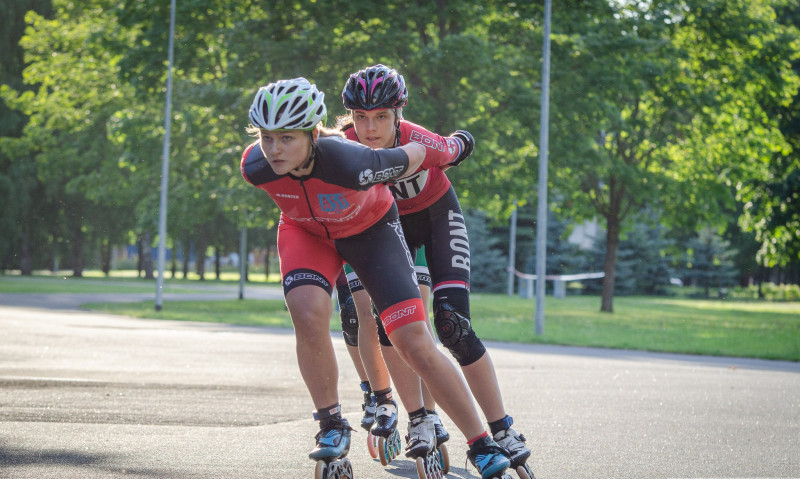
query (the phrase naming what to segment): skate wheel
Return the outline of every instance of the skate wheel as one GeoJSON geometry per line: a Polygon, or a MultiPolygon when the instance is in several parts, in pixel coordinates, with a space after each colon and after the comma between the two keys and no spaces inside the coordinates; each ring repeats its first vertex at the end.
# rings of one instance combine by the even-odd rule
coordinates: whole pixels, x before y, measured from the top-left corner
{"type": "Polygon", "coordinates": [[[348,458],[344,457],[341,461],[340,470],[340,476],[336,479],[354,479],[353,468],[352,470],[352,465],[348,458]]]}
{"type": "Polygon", "coordinates": [[[421,457],[417,457],[416,460],[416,464],[417,474],[419,479],[427,479],[426,469],[424,459],[421,457]]]}
{"type": "Polygon", "coordinates": [[[390,445],[384,437],[378,437],[378,457],[380,461],[382,466],[388,465],[391,461],[393,457],[391,456],[390,445]]]}
{"type": "Polygon", "coordinates": [[[314,475],[314,479],[327,479],[327,464],[322,460],[318,460],[316,463],[315,471],[314,475]]]}
{"type": "Polygon", "coordinates": [[[402,442],[399,434],[397,430],[395,430],[389,439],[390,443],[391,451],[391,457],[393,458],[398,456],[402,450],[402,442]]]}
{"type": "Polygon", "coordinates": [[[439,455],[437,451],[436,451],[425,457],[417,457],[415,461],[416,463],[417,472],[419,479],[444,479],[444,473],[442,469],[439,455]]]}
{"type": "Polygon", "coordinates": [[[448,450],[444,444],[443,444],[438,447],[436,451],[441,467],[443,474],[447,474],[449,471],[449,465],[450,467],[448,450]]]}
{"type": "Polygon", "coordinates": [[[516,472],[520,479],[535,479],[534,475],[532,471],[526,463],[521,465],[516,468],[516,472]]]}
{"type": "Polygon", "coordinates": [[[378,458],[378,438],[369,432],[367,436],[367,446],[370,456],[374,459],[378,458]]]}

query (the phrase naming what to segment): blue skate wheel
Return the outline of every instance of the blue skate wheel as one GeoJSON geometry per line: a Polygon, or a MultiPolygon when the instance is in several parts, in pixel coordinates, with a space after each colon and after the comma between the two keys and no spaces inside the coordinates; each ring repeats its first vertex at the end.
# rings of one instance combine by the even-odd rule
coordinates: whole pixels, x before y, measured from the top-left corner
{"type": "Polygon", "coordinates": [[[449,472],[449,467],[450,467],[448,450],[444,444],[443,444],[436,448],[436,454],[439,460],[443,473],[446,474],[449,472]]]}

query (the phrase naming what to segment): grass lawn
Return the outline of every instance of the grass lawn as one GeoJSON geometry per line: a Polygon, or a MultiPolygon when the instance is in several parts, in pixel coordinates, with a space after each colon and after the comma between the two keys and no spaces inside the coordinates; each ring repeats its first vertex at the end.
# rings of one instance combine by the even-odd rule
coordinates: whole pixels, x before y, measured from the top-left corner
{"type": "MultiPolygon", "coordinates": [[[[67,275],[39,274],[31,276],[7,275],[0,275],[0,293],[138,293],[153,292],[155,288],[155,281],[137,277],[135,271],[125,271],[113,272],[111,276],[107,277],[100,271],[87,271],[81,279],[67,275]]],[[[213,286],[233,286],[238,285],[238,273],[224,273],[221,280],[213,280],[207,279],[201,282],[196,274],[190,276],[186,279],[172,279],[167,275],[164,286],[164,292],[171,293],[184,293],[197,292],[197,288],[205,288],[213,286]]],[[[263,273],[260,278],[247,284],[267,285],[263,273]]],[[[279,285],[279,279],[276,274],[272,284],[279,285]]]]}
{"type": "MultiPolygon", "coordinates": [[[[474,327],[481,339],[508,342],[537,343],[616,348],[709,355],[735,356],[800,361],[800,303],[729,302],[640,297],[615,298],[615,313],[599,313],[600,298],[587,296],[558,299],[546,298],[544,335],[535,335],[534,301],[501,295],[473,294],[472,313],[474,327]]],[[[291,321],[282,301],[244,300],[168,303],[161,312],[155,312],[153,302],[118,304],[90,304],[84,306],[90,309],[116,314],[148,318],[201,321],[291,328],[291,321]]],[[[331,330],[341,330],[338,317],[335,313],[331,319],[331,330]]]]}
{"type": "MultiPolygon", "coordinates": [[[[664,297],[615,297],[613,313],[600,313],[600,298],[596,296],[569,296],[563,299],[546,297],[544,335],[536,335],[534,330],[535,301],[502,295],[473,293],[471,302],[473,325],[479,336],[486,340],[632,349],[665,352],[746,357],[800,361],[800,303],[748,301],[680,299],[664,297]]],[[[115,314],[144,318],[197,321],[291,328],[290,318],[282,300],[168,301],[161,312],[155,312],[153,302],[88,304],[84,308],[115,314]]],[[[0,293],[19,292],[152,292],[154,282],[130,278],[126,279],[54,278],[0,276],[0,293]]],[[[197,291],[198,285],[237,284],[232,282],[169,280],[165,283],[168,292],[197,291]]],[[[331,329],[340,330],[338,316],[335,312],[331,319],[331,329]]]]}

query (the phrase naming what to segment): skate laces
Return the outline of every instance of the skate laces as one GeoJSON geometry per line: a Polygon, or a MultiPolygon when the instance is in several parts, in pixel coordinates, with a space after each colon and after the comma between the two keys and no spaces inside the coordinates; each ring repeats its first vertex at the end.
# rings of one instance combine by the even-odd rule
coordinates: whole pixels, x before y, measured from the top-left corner
{"type": "Polygon", "coordinates": [[[363,398],[364,400],[362,406],[362,410],[366,411],[370,411],[370,410],[374,411],[376,404],[376,399],[374,395],[373,395],[371,391],[365,391],[363,398]]]}
{"type": "Polygon", "coordinates": [[[327,446],[337,446],[340,442],[346,431],[353,431],[346,419],[342,418],[334,418],[329,420],[325,426],[321,427],[315,437],[318,445],[327,446]]]}
{"type": "Polygon", "coordinates": [[[468,460],[482,473],[493,461],[492,460],[498,455],[503,456],[507,460],[511,460],[507,450],[501,447],[489,436],[472,445],[467,452],[467,459],[465,462],[465,469],[468,460]]]}
{"type": "Polygon", "coordinates": [[[426,423],[431,423],[433,422],[432,418],[428,418],[428,416],[423,417],[415,418],[409,422],[409,431],[407,436],[406,434],[406,440],[410,445],[413,439],[416,442],[424,442],[429,443],[430,438],[426,437],[426,432],[434,432],[435,437],[435,431],[429,431],[426,427],[426,423]]]}
{"type": "Polygon", "coordinates": [[[505,449],[510,453],[513,454],[520,451],[527,451],[526,443],[526,439],[523,434],[518,434],[514,429],[509,427],[508,429],[501,431],[494,435],[494,439],[498,445],[505,449]]]}
{"type": "Polygon", "coordinates": [[[374,396],[365,394],[364,401],[362,405],[362,410],[367,414],[374,414],[376,409],[376,402],[374,396]]]}

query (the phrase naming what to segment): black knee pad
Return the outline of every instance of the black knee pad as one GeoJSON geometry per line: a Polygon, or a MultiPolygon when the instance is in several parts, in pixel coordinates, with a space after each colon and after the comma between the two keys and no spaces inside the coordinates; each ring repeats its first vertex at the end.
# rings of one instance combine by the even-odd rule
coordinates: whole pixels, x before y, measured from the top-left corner
{"type": "Polygon", "coordinates": [[[379,342],[382,346],[391,347],[393,346],[389,339],[382,322],[379,314],[373,303],[372,308],[373,317],[375,318],[377,326],[377,331],[379,342]]]}
{"type": "Polygon", "coordinates": [[[447,302],[439,302],[436,306],[434,313],[434,325],[440,341],[451,353],[458,363],[462,366],[470,365],[482,357],[486,350],[484,346],[472,328],[470,319],[460,313],[447,302]]]}
{"type": "Polygon", "coordinates": [[[358,346],[358,328],[359,328],[357,312],[352,296],[348,296],[344,302],[340,303],[340,316],[343,336],[346,344],[350,346],[358,346]]]}

